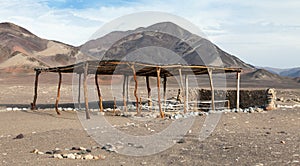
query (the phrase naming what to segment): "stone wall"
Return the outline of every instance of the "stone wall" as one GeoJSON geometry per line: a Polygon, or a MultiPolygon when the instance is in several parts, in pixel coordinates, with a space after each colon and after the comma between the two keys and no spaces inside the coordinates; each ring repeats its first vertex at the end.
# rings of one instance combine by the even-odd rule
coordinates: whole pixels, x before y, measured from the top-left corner
{"type": "MultiPolygon", "coordinates": [[[[240,93],[240,108],[259,107],[265,107],[268,103],[268,101],[267,90],[241,90],[240,93]]],[[[230,102],[230,107],[232,108],[236,108],[236,91],[234,90],[226,90],[228,91],[220,90],[215,90],[215,100],[229,100],[230,102]]],[[[197,96],[197,100],[211,100],[211,91],[209,90],[204,89],[196,90],[198,91],[192,90],[190,91],[190,95],[188,96],[193,96],[189,99],[191,100],[195,100],[197,96]]]]}

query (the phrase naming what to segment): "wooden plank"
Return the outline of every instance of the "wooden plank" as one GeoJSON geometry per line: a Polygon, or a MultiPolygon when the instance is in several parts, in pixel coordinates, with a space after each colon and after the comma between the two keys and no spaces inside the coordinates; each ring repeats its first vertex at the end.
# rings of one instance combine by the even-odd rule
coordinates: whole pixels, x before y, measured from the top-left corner
{"type": "Polygon", "coordinates": [[[84,68],[84,81],[83,79],[84,85],[84,95],[85,105],[86,119],[90,119],[89,108],[88,103],[89,105],[88,100],[88,92],[87,83],[88,67],[88,63],[85,63],[84,68]]]}
{"type": "Polygon", "coordinates": [[[215,111],[215,104],[214,99],[215,101],[214,97],[215,99],[214,95],[215,97],[214,92],[214,87],[213,82],[212,71],[214,71],[210,68],[208,68],[208,73],[210,82],[211,92],[211,106],[213,111],[215,111]]]}
{"type": "Polygon", "coordinates": [[[34,95],[33,102],[31,104],[31,110],[36,110],[37,108],[36,109],[36,104],[38,93],[38,86],[39,74],[42,73],[38,70],[36,70],[35,82],[34,86],[35,85],[34,91],[34,95]]]}
{"type": "Polygon", "coordinates": [[[81,73],[79,74],[78,87],[78,108],[81,109],[81,73]]]}
{"type": "Polygon", "coordinates": [[[147,87],[148,99],[148,105],[151,111],[152,104],[151,95],[151,90],[149,76],[146,76],[146,83],[147,87]]]}
{"type": "Polygon", "coordinates": [[[128,105],[129,99],[129,77],[127,74],[126,78],[127,76],[126,81],[126,102],[127,100],[126,104],[128,105]]]}
{"type": "Polygon", "coordinates": [[[184,113],[188,112],[186,111],[189,110],[188,99],[188,92],[189,88],[188,83],[188,75],[185,75],[185,99],[184,100],[185,108],[184,112],[185,111],[184,113]]]}
{"type": "Polygon", "coordinates": [[[161,118],[164,118],[164,112],[162,110],[161,100],[160,95],[160,74],[161,68],[159,67],[156,68],[157,74],[157,86],[158,98],[158,102],[160,114],[161,118]]]}
{"type": "Polygon", "coordinates": [[[123,106],[124,110],[122,111],[127,112],[127,103],[125,95],[126,95],[126,86],[125,88],[126,84],[126,81],[128,77],[126,75],[122,76],[124,77],[123,82],[123,94],[122,92],[123,98],[123,104],[124,108],[123,106]]]}
{"type": "Polygon", "coordinates": [[[58,109],[58,105],[60,98],[60,92],[62,79],[62,75],[61,72],[58,72],[59,76],[59,81],[58,85],[57,94],[55,105],[55,109],[57,114],[60,115],[60,113],[58,109]]]}
{"type": "Polygon", "coordinates": [[[101,91],[99,85],[98,79],[98,75],[96,72],[95,77],[95,82],[97,90],[98,95],[99,105],[100,112],[103,112],[103,103],[101,91]]]}
{"type": "Polygon", "coordinates": [[[236,108],[239,109],[240,107],[240,72],[237,72],[237,88],[236,89],[237,93],[236,108]]]}
{"type": "MultiPolygon", "coordinates": [[[[166,91],[167,85],[166,87],[167,82],[167,78],[165,74],[164,76],[163,85],[163,94],[164,102],[164,106],[166,106],[166,91]]],[[[166,111],[166,107],[164,107],[164,111],[166,111]]]]}
{"type": "Polygon", "coordinates": [[[138,84],[136,72],[134,65],[131,66],[133,73],[133,75],[135,83],[134,95],[136,99],[136,111],[138,115],[139,113],[139,99],[137,93],[138,84]]]}

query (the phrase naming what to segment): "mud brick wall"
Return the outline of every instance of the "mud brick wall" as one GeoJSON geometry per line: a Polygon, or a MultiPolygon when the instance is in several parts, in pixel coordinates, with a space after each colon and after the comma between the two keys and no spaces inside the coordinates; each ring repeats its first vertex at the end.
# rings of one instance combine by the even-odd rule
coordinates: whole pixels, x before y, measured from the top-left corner
{"type": "MultiPolygon", "coordinates": [[[[268,100],[266,90],[241,90],[240,93],[240,106],[241,108],[258,107],[264,107],[268,102],[268,100]]],[[[226,90],[228,91],[220,90],[215,90],[215,100],[229,100],[230,102],[230,107],[232,108],[236,108],[236,91],[234,90],[226,90]]],[[[198,100],[211,100],[211,90],[201,89],[199,90],[198,91],[198,100]]],[[[195,93],[193,89],[193,92],[195,93]]]]}

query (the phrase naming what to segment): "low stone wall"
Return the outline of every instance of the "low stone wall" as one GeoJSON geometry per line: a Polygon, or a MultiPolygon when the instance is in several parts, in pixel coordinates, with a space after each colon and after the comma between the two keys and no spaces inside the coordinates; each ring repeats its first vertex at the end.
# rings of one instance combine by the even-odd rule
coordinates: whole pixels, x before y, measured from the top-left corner
{"type": "MultiPolygon", "coordinates": [[[[267,91],[265,90],[241,90],[240,93],[240,108],[259,107],[265,107],[268,103],[267,91]]],[[[215,90],[215,100],[229,100],[230,102],[230,107],[232,108],[236,108],[236,91],[234,90],[226,90],[228,91],[220,90],[215,90]]],[[[200,89],[199,91],[198,100],[211,100],[211,92],[210,90],[200,89]]]]}

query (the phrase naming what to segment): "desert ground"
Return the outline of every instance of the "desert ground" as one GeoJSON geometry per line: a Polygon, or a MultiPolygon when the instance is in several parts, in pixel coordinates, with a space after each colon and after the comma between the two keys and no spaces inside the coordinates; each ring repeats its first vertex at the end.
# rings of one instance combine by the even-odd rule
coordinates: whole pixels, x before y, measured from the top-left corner
{"type": "MultiPolygon", "coordinates": [[[[33,98],[33,76],[23,77],[16,76],[1,80],[0,117],[0,159],[1,165],[243,165],[300,165],[300,109],[299,104],[291,99],[300,98],[300,91],[298,87],[287,89],[276,89],[278,98],[285,98],[276,104],[283,106],[272,111],[249,113],[221,113],[220,119],[211,134],[205,140],[199,140],[199,134],[208,115],[195,116],[191,127],[185,136],[168,149],[155,154],[144,156],[130,156],[101,149],[105,145],[97,143],[87,132],[87,128],[81,122],[77,112],[73,111],[62,111],[61,115],[56,114],[51,104],[55,103],[56,91],[56,77],[42,76],[39,88],[38,106],[51,109],[8,111],[7,107],[28,107],[33,98]],[[92,155],[100,155],[100,160],[64,159],[53,158],[52,154],[35,154],[30,152],[36,149],[44,153],[59,148],[63,153],[74,152],[71,147],[83,147],[91,150],[92,155]],[[16,138],[19,134],[23,135],[16,138]]],[[[117,129],[125,133],[142,136],[155,134],[163,130],[175,121],[181,120],[154,118],[150,118],[144,121],[126,117],[105,115],[104,119],[117,129]]],[[[73,97],[71,93],[72,85],[70,79],[63,82],[61,103],[73,103],[73,97]]],[[[104,86],[103,93],[109,93],[109,86],[104,86]]],[[[241,88],[251,88],[250,84],[246,86],[241,88]]],[[[158,143],[154,139],[153,144],[158,143]]]]}

